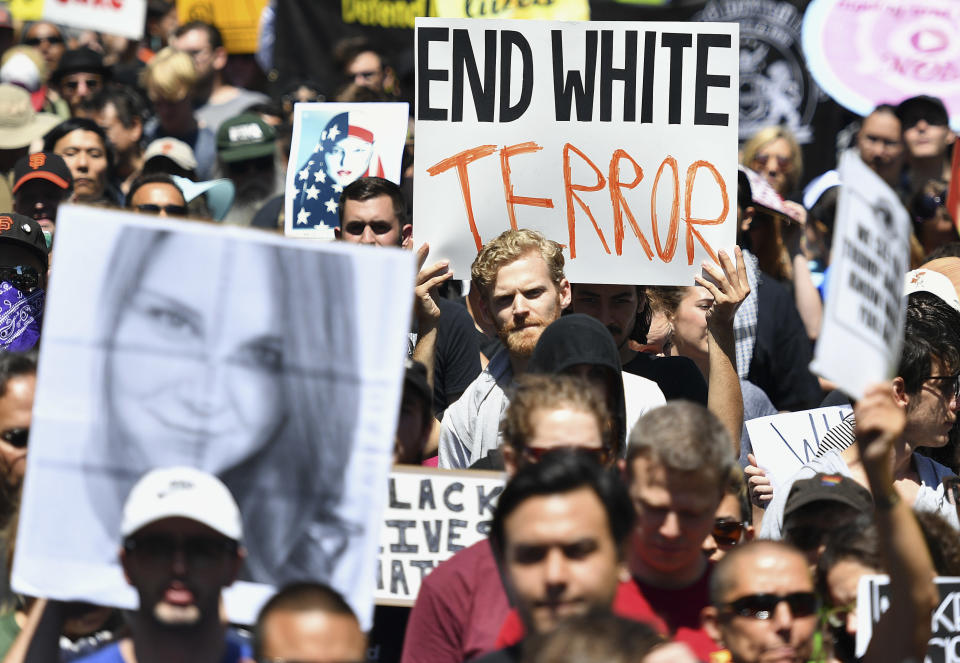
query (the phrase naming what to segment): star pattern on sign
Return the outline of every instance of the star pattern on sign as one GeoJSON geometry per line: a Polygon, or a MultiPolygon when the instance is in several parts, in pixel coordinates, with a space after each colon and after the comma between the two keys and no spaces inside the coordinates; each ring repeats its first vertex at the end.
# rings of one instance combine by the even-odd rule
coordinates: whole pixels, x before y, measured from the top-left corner
{"type": "Polygon", "coordinates": [[[332,185],[333,190],[338,193],[342,193],[343,189],[343,186],[338,183],[332,185]]]}
{"type": "Polygon", "coordinates": [[[336,125],[332,125],[327,132],[327,136],[331,141],[336,140],[336,137],[340,134],[339,130],[336,125]]]}
{"type": "Polygon", "coordinates": [[[338,207],[337,206],[337,202],[332,198],[324,203],[328,212],[331,213],[337,212],[338,207]]]}
{"type": "Polygon", "coordinates": [[[309,168],[306,166],[303,170],[299,171],[298,176],[300,180],[305,180],[308,178],[309,172],[309,168]]]}
{"type": "Polygon", "coordinates": [[[314,200],[318,199],[318,197],[320,190],[313,185],[309,186],[311,187],[305,189],[306,196],[307,200],[314,200]]]}
{"type": "Polygon", "coordinates": [[[316,182],[325,182],[326,177],[325,173],[322,169],[318,169],[318,170],[314,172],[314,177],[316,182]]]}
{"type": "Polygon", "coordinates": [[[310,212],[303,208],[301,208],[297,215],[297,225],[305,225],[309,223],[310,212]]]}
{"type": "Polygon", "coordinates": [[[327,131],[325,130],[323,130],[320,135],[321,141],[322,141],[326,140],[327,136],[327,131]]]}

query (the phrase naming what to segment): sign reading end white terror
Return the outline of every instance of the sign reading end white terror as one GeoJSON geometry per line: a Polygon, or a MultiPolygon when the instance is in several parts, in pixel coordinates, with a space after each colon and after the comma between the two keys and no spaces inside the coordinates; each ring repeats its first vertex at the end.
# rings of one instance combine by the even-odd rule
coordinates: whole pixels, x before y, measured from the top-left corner
{"type": "Polygon", "coordinates": [[[735,241],[738,98],[738,25],[672,23],[496,21],[416,19],[417,88],[415,226],[416,242],[428,241],[436,255],[451,259],[453,270],[466,274],[480,246],[509,228],[534,228],[565,246],[566,272],[571,281],[690,285],[703,260],[715,259],[719,250],[731,250],[735,241]]]}
{"type": "Polygon", "coordinates": [[[853,151],[842,155],[839,171],[842,185],[837,212],[837,222],[831,254],[831,272],[827,292],[824,321],[811,366],[813,372],[832,381],[847,394],[858,399],[870,384],[890,379],[895,371],[903,340],[905,305],[902,295],[904,275],[908,266],[910,225],[908,215],[891,189],[853,151]]]}

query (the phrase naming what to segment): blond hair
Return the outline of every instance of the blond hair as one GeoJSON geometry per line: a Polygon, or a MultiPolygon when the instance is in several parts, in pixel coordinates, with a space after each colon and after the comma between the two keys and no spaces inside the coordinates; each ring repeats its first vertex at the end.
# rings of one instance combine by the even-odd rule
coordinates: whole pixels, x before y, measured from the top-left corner
{"type": "Polygon", "coordinates": [[[778,139],[784,139],[789,144],[791,152],[791,162],[792,168],[785,175],[787,191],[777,191],[782,195],[789,193],[797,188],[803,170],[802,156],[800,147],[793,133],[787,128],[780,126],[770,126],[758,130],[743,146],[741,163],[748,168],[753,169],[753,164],[757,156],[763,148],[778,139]]]}
{"type": "Polygon", "coordinates": [[[143,72],[141,83],[143,87],[147,89],[152,98],[157,97],[167,101],[174,102],[183,100],[190,92],[197,80],[197,74],[191,57],[185,52],[177,51],[170,47],[165,47],[154,55],[143,72]]]}
{"type": "Polygon", "coordinates": [[[556,242],[546,238],[539,232],[527,229],[505,231],[482,247],[471,267],[471,276],[484,299],[488,300],[498,273],[502,267],[523,257],[530,252],[537,251],[547,264],[551,281],[559,289],[564,279],[564,259],[560,245],[556,242]]]}

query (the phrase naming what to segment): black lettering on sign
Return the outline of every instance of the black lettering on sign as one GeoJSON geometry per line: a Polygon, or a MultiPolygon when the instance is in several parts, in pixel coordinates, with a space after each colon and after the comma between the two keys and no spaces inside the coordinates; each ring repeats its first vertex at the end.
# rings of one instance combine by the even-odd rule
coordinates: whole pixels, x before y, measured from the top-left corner
{"type": "Polygon", "coordinates": [[[410,566],[416,568],[420,569],[420,580],[423,581],[428,572],[434,568],[435,564],[433,560],[414,560],[409,562],[410,566]]]}
{"type": "Polygon", "coordinates": [[[661,46],[670,49],[670,70],[668,123],[673,124],[681,124],[683,83],[682,79],[683,69],[683,49],[692,47],[692,35],[688,33],[663,33],[661,39],[661,46]]]}
{"type": "Polygon", "coordinates": [[[482,521],[477,523],[476,531],[483,536],[489,536],[490,532],[492,528],[492,521],[482,521]]]}
{"type": "Polygon", "coordinates": [[[447,509],[454,512],[460,512],[464,510],[464,507],[462,503],[455,503],[451,501],[451,498],[454,493],[462,493],[464,486],[462,482],[454,482],[448,486],[444,491],[443,498],[444,503],[447,509]]]}
{"type": "Polygon", "coordinates": [[[657,32],[648,30],[645,34],[644,50],[643,80],[641,114],[641,123],[652,123],[653,119],[654,81],[655,66],[656,40],[657,32]]]}
{"type": "Polygon", "coordinates": [[[619,80],[623,82],[623,120],[630,122],[635,121],[636,113],[637,35],[636,31],[629,31],[625,33],[625,51],[623,68],[614,68],[613,61],[614,31],[605,29],[601,34],[600,93],[600,121],[609,122],[612,118],[612,88],[614,80],[619,80]]]}
{"type": "Polygon", "coordinates": [[[501,34],[500,93],[499,114],[499,122],[512,122],[522,116],[529,106],[532,96],[534,76],[532,49],[521,33],[511,30],[504,30],[501,34]],[[518,48],[522,61],[522,69],[520,97],[515,105],[510,106],[512,87],[511,76],[513,49],[518,48]]]}
{"type": "Polygon", "coordinates": [[[598,37],[596,29],[585,31],[585,72],[573,70],[565,73],[563,65],[563,39],[561,30],[552,30],[551,34],[552,44],[553,76],[555,108],[555,116],[558,121],[569,121],[572,109],[573,97],[576,96],[577,121],[591,121],[592,117],[595,82],[598,37]]]}
{"type": "Polygon", "coordinates": [[[423,511],[428,503],[430,509],[436,509],[436,507],[433,490],[432,479],[427,478],[421,480],[420,486],[419,503],[419,509],[423,511]]]}
{"type": "Polygon", "coordinates": [[[447,542],[447,550],[450,552],[456,552],[463,549],[465,547],[457,543],[460,539],[460,533],[458,530],[466,528],[468,524],[466,520],[450,519],[448,523],[447,542]]]}
{"type": "Polygon", "coordinates": [[[388,482],[389,504],[389,508],[402,509],[411,509],[411,503],[399,501],[396,495],[396,483],[395,478],[391,477],[388,482]]]}
{"type": "Polygon", "coordinates": [[[697,57],[696,66],[694,124],[703,125],[728,126],[730,116],[726,113],[711,113],[707,111],[707,95],[709,87],[731,87],[731,79],[729,75],[707,74],[707,68],[710,48],[731,48],[731,37],[727,34],[699,34],[697,38],[697,57]]]}
{"type": "Polygon", "coordinates": [[[449,41],[449,30],[445,28],[418,28],[417,33],[417,83],[418,87],[417,104],[418,120],[447,121],[447,112],[445,108],[435,108],[430,106],[430,82],[434,80],[439,81],[447,81],[450,73],[445,69],[429,69],[429,53],[430,43],[434,41],[449,41]]]}
{"type": "Polygon", "coordinates": [[[430,521],[422,521],[426,543],[429,552],[436,553],[440,551],[440,539],[442,531],[442,521],[438,519],[433,521],[435,528],[431,530],[430,521]]]}
{"type": "Polygon", "coordinates": [[[496,30],[484,30],[484,47],[483,82],[481,82],[474,51],[470,40],[469,31],[465,29],[454,29],[453,34],[453,72],[451,121],[456,122],[463,121],[463,100],[464,72],[469,78],[469,82],[478,122],[493,122],[496,90],[496,30]]]}
{"type": "Polygon", "coordinates": [[[417,545],[406,542],[406,530],[416,527],[416,521],[412,520],[387,520],[385,523],[387,527],[396,529],[398,534],[398,542],[394,544],[390,544],[390,551],[394,553],[417,553],[419,549],[417,545]]]}
{"type": "Polygon", "coordinates": [[[410,593],[405,574],[402,560],[392,560],[391,565],[391,572],[390,593],[395,595],[398,594],[408,595],[410,593]],[[403,589],[400,589],[401,584],[403,589]]]}
{"type": "Polygon", "coordinates": [[[490,512],[491,516],[494,514],[495,501],[503,491],[503,485],[494,486],[488,494],[486,486],[481,484],[477,486],[478,508],[478,516],[483,516],[485,510],[490,512]]]}

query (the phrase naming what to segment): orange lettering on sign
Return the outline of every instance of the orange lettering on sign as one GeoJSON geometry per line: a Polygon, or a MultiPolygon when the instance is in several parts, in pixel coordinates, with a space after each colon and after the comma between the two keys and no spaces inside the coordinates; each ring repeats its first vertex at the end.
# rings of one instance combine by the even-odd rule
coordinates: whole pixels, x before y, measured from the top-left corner
{"type": "Polygon", "coordinates": [[[515,155],[534,152],[542,150],[541,146],[532,141],[522,143],[501,148],[501,171],[504,187],[505,196],[511,228],[517,230],[515,205],[520,204],[543,208],[554,208],[553,200],[549,198],[538,198],[519,196],[515,195],[511,179],[511,168],[509,158],[515,155]]]}
{"type": "Polygon", "coordinates": [[[45,164],[46,159],[46,155],[42,153],[35,153],[30,155],[28,160],[28,164],[30,168],[35,170],[41,167],[45,164]]]}
{"type": "Polygon", "coordinates": [[[10,216],[6,215],[2,215],[0,218],[0,232],[5,232],[11,229],[13,225],[13,220],[10,216]]]}
{"type": "Polygon", "coordinates": [[[646,239],[640,230],[633,214],[621,192],[621,188],[633,189],[643,180],[643,170],[635,160],[623,149],[618,149],[612,155],[609,168],[609,187],[613,213],[615,249],[617,255],[622,255],[622,249],[624,233],[623,216],[625,212],[632,230],[640,242],[648,260],[652,260],[653,253],[646,239]],[[632,164],[635,174],[634,180],[629,184],[620,180],[620,162],[624,158],[632,164]]]}
{"type": "Polygon", "coordinates": [[[437,163],[427,169],[428,175],[435,176],[455,166],[467,213],[469,225],[475,241],[478,253],[483,245],[476,224],[470,194],[470,185],[467,167],[470,163],[487,156],[496,151],[496,145],[483,145],[463,151],[437,163]]]}
{"type": "Polygon", "coordinates": [[[725,183],[714,165],[706,160],[698,160],[691,164],[687,171],[685,189],[685,221],[687,225],[686,244],[689,265],[693,265],[694,246],[693,241],[694,235],[718,266],[720,262],[713,250],[698,231],[693,226],[698,225],[717,225],[722,223],[726,217],[730,207],[728,194],[725,183]],[[712,174],[720,189],[722,200],[722,210],[717,218],[708,220],[692,217],[691,209],[692,205],[692,196],[696,174],[700,168],[706,168],[712,174]]]}
{"type": "Polygon", "coordinates": [[[654,242],[658,257],[665,262],[670,262],[674,255],[678,238],[679,208],[679,175],[677,161],[673,156],[667,156],[660,165],[655,178],[651,194],[651,219],[654,242]],[[670,223],[667,235],[666,247],[662,247],[659,236],[658,219],[656,207],[658,186],[664,167],[669,165],[673,174],[673,191],[670,218],[670,223]]]}
{"type": "Polygon", "coordinates": [[[569,143],[565,143],[563,151],[563,163],[564,185],[566,201],[570,255],[571,259],[576,258],[575,235],[575,209],[573,205],[575,200],[587,215],[599,237],[605,251],[610,255],[610,250],[603,234],[596,221],[590,209],[576,192],[591,192],[600,190],[606,185],[606,181],[601,171],[584,153],[569,143]],[[572,150],[589,165],[597,176],[597,181],[595,185],[572,184],[572,171],[570,161],[570,154],[572,150]]]}

